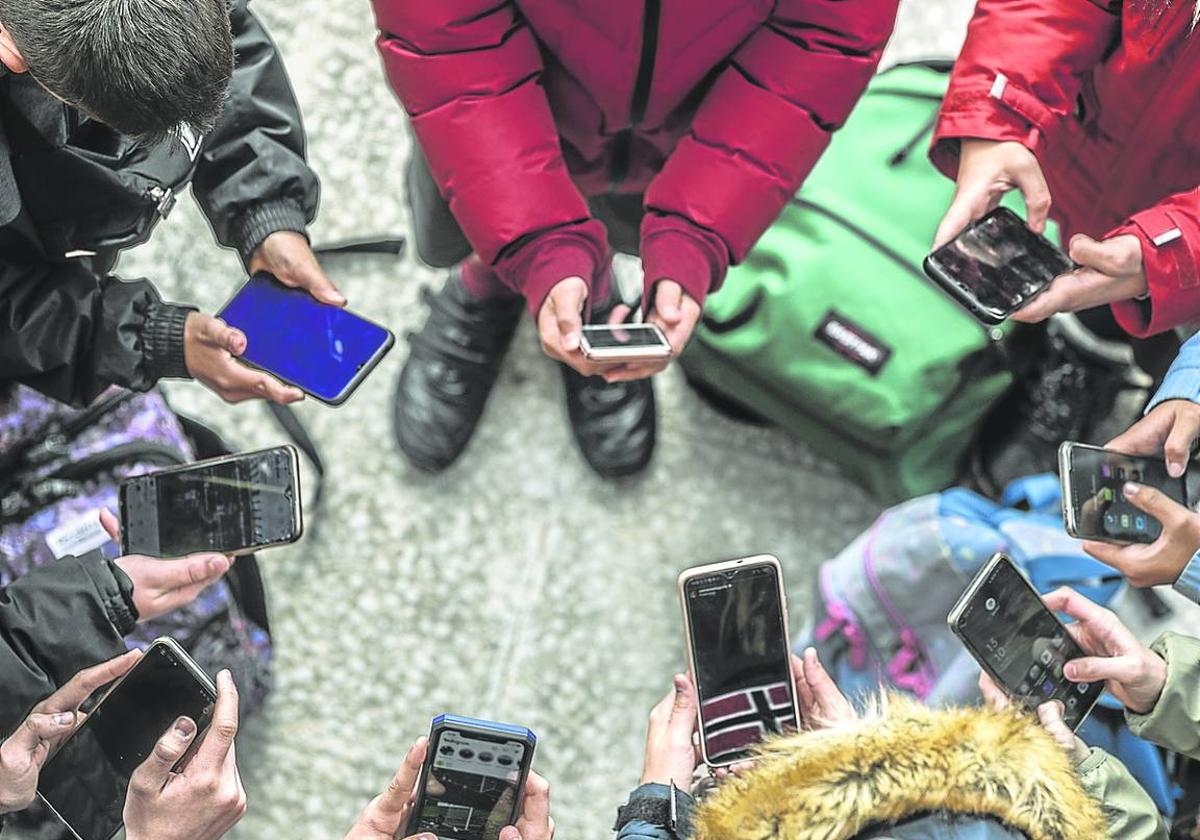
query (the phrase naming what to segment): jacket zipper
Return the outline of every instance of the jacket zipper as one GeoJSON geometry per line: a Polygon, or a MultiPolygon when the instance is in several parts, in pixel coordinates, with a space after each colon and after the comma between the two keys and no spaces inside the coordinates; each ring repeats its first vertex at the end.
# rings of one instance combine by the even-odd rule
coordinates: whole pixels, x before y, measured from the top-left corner
{"type": "Polygon", "coordinates": [[[641,53],[631,100],[629,125],[614,137],[610,177],[611,191],[615,192],[628,175],[631,159],[634,131],[644,118],[655,68],[661,10],[661,0],[645,0],[644,10],[641,53]]]}

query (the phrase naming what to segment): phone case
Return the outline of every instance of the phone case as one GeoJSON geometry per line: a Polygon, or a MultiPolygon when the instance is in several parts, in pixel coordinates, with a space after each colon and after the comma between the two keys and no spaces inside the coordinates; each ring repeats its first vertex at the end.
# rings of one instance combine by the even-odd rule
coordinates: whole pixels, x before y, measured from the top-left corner
{"type": "Polygon", "coordinates": [[[963,284],[952,278],[936,260],[932,253],[923,260],[923,268],[926,275],[943,291],[972,314],[978,320],[986,326],[995,326],[1001,324],[1006,319],[1002,316],[998,316],[982,306],[963,284]]]}
{"type": "MultiPolygon", "coordinates": [[[[250,554],[259,550],[283,545],[294,544],[303,536],[304,529],[298,452],[294,446],[286,444],[279,446],[266,448],[249,452],[220,456],[165,469],[127,479],[118,486],[118,514],[121,522],[127,521],[127,488],[135,480],[155,476],[173,474],[257,456],[278,450],[286,450],[292,463],[295,533],[290,539],[245,548],[231,553],[237,556],[250,554]]],[[[128,531],[123,527],[121,531],[120,549],[122,556],[135,553],[128,541],[128,531]]]]}
{"type": "MultiPolygon", "coordinates": [[[[439,731],[448,730],[511,738],[525,741],[529,748],[522,763],[517,784],[517,791],[524,791],[532,764],[537,738],[534,732],[529,728],[465,716],[443,713],[434,718],[431,725],[428,744],[432,745],[437,742],[439,731]]],[[[404,835],[416,833],[421,811],[420,805],[424,797],[428,774],[432,766],[432,755],[428,755],[423,765],[417,788],[416,802],[413,806],[404,835]]],[[[522,799],[518,797],[505,824],[511,824],[518,818],[522,799]]]]}
{"type": "MultiPolygon", "coordinates": [[[[246,366],[266,373],[286,384],[297,388],[314,399],[326,405],[336,407],[345,403],[380,362],[395,345],[395,335],[390,329],[355,312],[351,312],[354,316],[383,330],[386,334],[386,340],[371,359],[367,361],[337,398],[327,399],[304,389],[301,385],[272,371],[267,370],[244,359],[238,360],[246,366]]],[[[251,281],[253,276],[245,280],[228,300],[217,311],[218,318],[232,300],[236,298],[251,281]]]]}
{"type": "MultiPolygon", "coordinates": [[[[788,604],[781,565],[777,557],[763,554],[684,569],[677,578],[677,585],[684,624],[686,653],[690,678],[697,690],[695,675],[696,671],[693,638],[687,610],[686,585],[692,578],[707,576],[718,572],[761,565],[772,565],[775,570],[783,621],[785,648],[791,650],[788,604]]],[[[701,736],[698,740],[705,764],[711,767],[730,766],[738,761],[714,763],[709,759],[705,739],[701,736]]],[[[792,690],[792,709],[796,721],[803,723],[795,690],[792,690]]],[[[697,709],[697,726],[702,727],[703,721],[697,709]]]]}

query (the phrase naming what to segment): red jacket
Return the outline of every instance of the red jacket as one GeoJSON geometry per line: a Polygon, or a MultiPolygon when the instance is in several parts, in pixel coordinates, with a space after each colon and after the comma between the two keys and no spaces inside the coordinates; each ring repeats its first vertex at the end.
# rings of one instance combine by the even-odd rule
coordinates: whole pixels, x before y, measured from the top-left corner
{"type": "Polygon", "coordinates": [[[1037,155],[1048,181],[1053,201],[1052,216],[1062,223],[1066,236],[1079,232],[1098,238],[1130,232],[1141,240],[1150,299],[1115,303],[1112,309],[1122,327],[1137,337],[1157,333],[1200,317],[1200,189],[1200,32],[1192,33],[1193,0],[1139,0],[979,0],[962,54],[956,64],[934,142],[932,160],[951,177],[957,171],[958,137],[1021,141],[1037,155]]]}
{"type": "Polygon", "coordinates": [[[595,279],[608,261],[604,228],[590,217],[584,197],[610,191],[645,194],[646,215],[640,241],[648,288],[664,276],[677,280],[698,301],[721,283],[730,262],[741,260],[795,192],[853,106],[874,71],[894,21],[898,0],[374,0],[386,73],[408,114],[437,183],[477,254],[495,265],[505,283],[524,294],[535,313],[552,285],[571,274],[595,279]]]}

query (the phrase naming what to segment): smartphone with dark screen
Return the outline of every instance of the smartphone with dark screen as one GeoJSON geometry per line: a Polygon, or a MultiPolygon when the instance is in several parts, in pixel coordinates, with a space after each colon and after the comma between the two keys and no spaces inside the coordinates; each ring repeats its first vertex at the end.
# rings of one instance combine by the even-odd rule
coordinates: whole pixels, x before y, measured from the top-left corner
{"type": "Polygon", "coordinates": [[[1032,708],[1052,700],[1063,701],[1065,722],[1073,731],[1083,722],[1103,692],[1104,683],[1071,683],[1063,674],[1064,663],[1086,655],[1053,612],[1047,608],[1034,587],[1006,555],[996,553],[984,566],[968,586],[948,616],[949,626],[980,665],[1004,691],[1017,701],[1032,708]]]}
{"type": "Polygon", "coordinates": [[[501,830],[518,819],[537,738],[528,728],[442,713],[433,720],[427,752],[410,821],[404,834],[431,833],[443,840],[498,840],[501,830]]]}
{"type": "Polygon", "coordinates": [[[1162,534],[1162,523],[1132,504],[1124,497],[1123,486],[1128,481],[1156,488],[1182,505],[1188,506],[1185,478],[1170,478],[1161,458],[1146,458],[1073,442],[1064,442],[1059,449],[1059,467],[1065,528],[1070,535],[1077,538],[1118,543],[1152,543],[1162,534]]]}
{"type": "Polygon", "coordinates": [[[581,332],[581,348],[586,358],[600,364],[617,364],[670,358],[673,350],[662,332],[655,324],[643,323],[639,324],[593,325],[584,326],[581,332]]]}
{"type": "Polygon", "coordinates": [[[767,554],[686,569],[678,580],[685,625],[690,672],[698,693],[700,745],[705,762],[711,766],[732,765],[749,757],[755,745],[768,736],[799,728],[800,717],[791,668],[786,603],[779,560],[767,554]]]}
{"type": "Polygon", "coordinates": [[[926,257],[924,267],[926,274],[940,287],[984,324],[999,324],[1041,292],[1058,276],[1072,271],[1076,266],[1062,251],[1046,238],[1029,230],[1024,220],[1006,207],[998,207],[971,225],[953,240],[926,257]]]}
{"type": "Polygon", "coordinates": [[[330,405],[341,405],[394,345],[394,335],[387,329],[345,309],[318,302],[307,291],[286,287],[270,274],[260,271],[250,278],[217,315],[228,324],[241,330],[247,336],[247,347],[240,360],[265,371],[330,405]]]}
{"type": "Polygon", "coordinates": [[[211,679],[173,639],[159,638],[151,644],[140,661],[105,694],[75,731],[47,761],[39,776],[38,796],[63,821],[77,840],[109,840],[122,826],[126,793],[132,773],[152,754],[156,743],[180,715],[189,717],[198,725],[197,744],[211,721],[217,691],[211,679]]]}
{"type": "Polygon", "coordinates": [[[118,498],[123,553],[160,557],[175,557],[202,551],[236,555],[297,541],[303,532],[297,451],[286,445],[259,451],[221,457],[130,478],[120,484],[118,498]]]}

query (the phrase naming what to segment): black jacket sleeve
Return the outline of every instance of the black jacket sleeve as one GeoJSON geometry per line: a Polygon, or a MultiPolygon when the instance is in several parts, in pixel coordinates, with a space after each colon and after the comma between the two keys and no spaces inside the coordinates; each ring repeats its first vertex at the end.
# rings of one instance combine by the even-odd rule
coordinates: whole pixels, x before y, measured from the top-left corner
{"type": "Polygon", "coordinates": [[[229,99],[214,131],[204,141],[193,182],[193,191],[221,244],[236,248],[246,262],[268,234],[283,230],[306,234],[306,226],[315,216],[319,195],[319,180],[306,163],[305,136],[301,115],[280,55],[269,34],[247,7],[249,0],[233,0],[230,4],[236,59],[229,99]]]}
{"type": "Polygon", "coordinates": [[[19,381],[59,401],[84,406],[112,384],[147,391],[161,377],[187,377],[183,340],[184,322],[191,308],[164,303],[155,288],[146,280],[123,281],[114,277],[99,275],[80,265],[20,260],[0,242],[0,381],[19,381]]]}
{"type": "Polygon", "coordinates": [[[79,671],[125,652],[124,635],[134,628],[137,616],[132,606],[132,585],[121,570],[95,552],[80,558],[67,557],[52,565],[37,569],[0,591],[0,714],[0,736],[11,732],[24,718],[30,708],[50,694],[79,671]]]}

